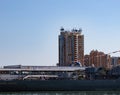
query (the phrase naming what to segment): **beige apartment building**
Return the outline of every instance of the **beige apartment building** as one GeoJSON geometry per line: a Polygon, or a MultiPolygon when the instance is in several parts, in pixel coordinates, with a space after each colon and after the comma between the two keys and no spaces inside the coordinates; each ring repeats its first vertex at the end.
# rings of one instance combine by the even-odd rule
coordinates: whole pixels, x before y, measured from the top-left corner
{"type": "Polygon", "coordinates": [[[103,52],[96,50],[92,50],[89,55],[85,55],[84,60],[84,62],[85,66],[89,66],[100,67],[110,68],[111,64],[111,59],[110,55],[106,54],[103,52]]]}

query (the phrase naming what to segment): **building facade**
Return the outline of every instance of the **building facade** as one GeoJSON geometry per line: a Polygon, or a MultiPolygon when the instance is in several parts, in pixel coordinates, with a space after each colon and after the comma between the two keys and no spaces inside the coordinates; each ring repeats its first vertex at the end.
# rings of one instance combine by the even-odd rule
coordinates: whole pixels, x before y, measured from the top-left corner
{"type": "Polygon", "coordinates": [[[111,57],[111,64],[112,66],[116,66],[120,65],[120,57],[111,57]]]}
{"type": "Polygon", "coordinates": [[[82,30],[80,28],[79,30],[73,29],[71,31],[67,31],[63,29],[65,28],[61,28],[60,31],[61,32],[59,36],[59,61],[58,65],[61,66],[69,66],[76,63],[76,62],[81,64],[83,67],[84,63],[84,35],[81,34],[82,30]]]}
{"type": "Polygon", "coordinates": [[[101,67],[110,68],[111,64],[111,59],[110,55],[106,54],[103,52],[95,50],[92,50],[89,55],[85,55],[84,60],[85,63],[83,63],[87,66],[101,67]]]}

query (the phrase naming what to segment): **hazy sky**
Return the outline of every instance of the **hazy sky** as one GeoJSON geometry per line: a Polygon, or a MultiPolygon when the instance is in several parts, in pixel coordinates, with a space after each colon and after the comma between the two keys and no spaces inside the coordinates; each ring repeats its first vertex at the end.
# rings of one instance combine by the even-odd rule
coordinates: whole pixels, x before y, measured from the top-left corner
{"type": "MultiPolygon", "coordinates": [[[[9,65],[20,65],[18,64],[25,65],[55,65],[58,61],[58,36],[60,33],[59,29],[60,29],[62,25],[65,29],[70,30],[73,28],[78,28],[76,29],[82,28],[83,32],[82,33],[85,37],[85,54],[87,54],[93,49],[102,51],[106,53],[112,52],[113,51],[120,50],[120,42],[119,44],[120,38],[120,0],[0,0],[0,66],[9,65]]],[[[120,53],[117,53],[116,56],[120,56],[120,53]]]]}

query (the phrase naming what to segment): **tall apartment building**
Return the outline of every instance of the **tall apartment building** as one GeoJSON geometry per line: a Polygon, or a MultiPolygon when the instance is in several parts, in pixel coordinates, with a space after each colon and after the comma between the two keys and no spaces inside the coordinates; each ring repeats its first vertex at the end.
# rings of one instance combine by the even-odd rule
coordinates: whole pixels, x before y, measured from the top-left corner
{"type": "Polygon", "coordinates": [[[63,29],[65,28],[61,28],[60,31],[61,32],[59,36],[59,61],[58,65],[61,66],[69,66],[76,63],[76,62],[80,62],[83,67],[84,64],[84,35],[81,34],[82,30],[80,28],[79,30],[73,29],[71,31],[67,31],[63,29]]]}

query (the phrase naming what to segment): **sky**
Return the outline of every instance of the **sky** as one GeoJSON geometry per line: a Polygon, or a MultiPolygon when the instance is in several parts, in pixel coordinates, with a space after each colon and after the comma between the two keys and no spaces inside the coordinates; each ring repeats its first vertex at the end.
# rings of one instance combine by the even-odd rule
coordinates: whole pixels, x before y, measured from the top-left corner
{"type": "MultiPolygon", "coordinates": [[[[67,30],[71,30],[74,28],[78,29],[82,27],[82,33],[84,36],[84,44],[85,54],[89,54],[92,49],[102,51],[106,53],[113,52],[119,50],[120,50],[120,43],[119,45],[120,37],[120,0],[0,0],[0,66],[13,65],[30,65],[55,66],[58,61],[58,36],[60,33],[60,28],[63,27],[67,30]]],[[[111,56],[120,56],[120,52],[115,54],[111,54],[111,56]]]]}

